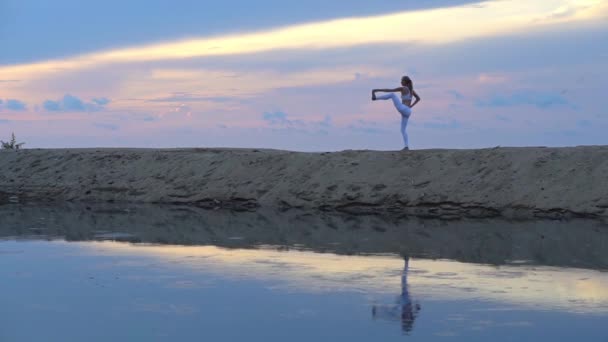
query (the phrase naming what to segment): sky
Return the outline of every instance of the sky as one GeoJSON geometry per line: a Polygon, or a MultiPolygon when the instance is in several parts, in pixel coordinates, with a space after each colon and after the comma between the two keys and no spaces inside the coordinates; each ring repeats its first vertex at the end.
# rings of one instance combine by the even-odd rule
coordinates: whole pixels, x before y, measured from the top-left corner
{"type": "Polygon", "coordinates": [[[477,148],[501,146],[567,146],[608,144],[608,113],[602,103],[608,83],[608,0],[514,0],[322,1],[288,2],[272,0],[218,2],[181,0],[82,1],[78,0],[1,0],[0,11],[0,139],[7,141],[12,131],[28,147],[249,147],[312,151],[355,149],[400,150],[400,116],[389,101],[371,101],[371,88],[397,88],[402,75],[410,75],[422,100],[414,109],[408,125],[411,148],[477,148]]]}

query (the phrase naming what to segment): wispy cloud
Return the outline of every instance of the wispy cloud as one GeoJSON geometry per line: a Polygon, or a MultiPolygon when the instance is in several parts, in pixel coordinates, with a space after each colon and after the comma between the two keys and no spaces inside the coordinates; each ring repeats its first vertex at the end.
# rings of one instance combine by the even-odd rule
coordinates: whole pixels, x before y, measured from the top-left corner
{"type": "Polygon", "coordinates": [[[61,99],[56,101],[52,100],[47,100],[43,102],[42,106],[46,111],[55,112],[61,111],[70,112],[89,112],[98,111],[104,109],[104,106],[110,103],[110,100],[106,98],[95,98],[90,101],[92,102],[86,102],[75,96],[67,94],[61,99]]]}
{"type": "Polygon", "coordinates": [[[455,90],[448,90],[448,93],[454,97],[454,99],[459,100],[460,100],[464,99],[464,95],[462,95],[459,91],[455,90]]]}
{"type": "Polygon", "coordinates": [[[19,80],[24,76],[31,78],[38,74],[63,70],[87,68],[104,64],[182,59],[211,56],[254,54],[267,51],[291,49],[320,49],[350,47],[371,44],[388,44],[403,43],[434,44],[452,42],[470,38],[488,36],[526,30],[566,21],[588,20],[601,17],[606,14],[606,0],[550,0],[519,2],[516,6],[507,1],[494,0],[485,2],[480,6],[464,6],[407,12],[385,15],[339,19],[282,27],[259,32],[211,37],[105,51],[72,58],[28,64],[0,67],[0,73],[19,80]],[[394,28],[403,26],[404,22],[410,27],[416,27],[415,39],[406,34],[394,34],[394,28]],[[575,13],[566,17],[554,17],[555,11],[564,7],[577,9],[575,13]]]}
{"type": "MultiPolygon", "coordinates": [[[[359,119],[355,121],[348,125],[347,124],[347,129],[353,132],[359,133],[372,134],[385,134],[391,132],[385,128],[378,123],[377,122],[359,119]]],[[[397,132],[396,128],[394,131],[397,132]]]]}
{"type": "Polygon", "coordinates": [[[527,91],[519,91],[509,94],[494,94],[484,98],[476,100],[475,103],[478,107],[510,107],[528,105],[543,109],[554,107],[565,107],[576,108],[559,92],[542,92],[531,90],[527,91]]]}
{"type": "Polygon", "coordinates": [[[500,121],[505,122],[510,122],[513,121],[509,118],[503,115],[496,115],[495,118],[500,121]]]}
{"type": "MultiPolygon", "coordinates": [[[[595,6],[600,6],[602,5],[601,1],[595,0],[590,0],[586,1],[581,1],[564,4],[556,9],[546,17],[551,20],[556,19],[565,19],[569,18],[574,17],[580,13],[591,9],[595,6]]],[[[603,6],[607,6],[604,3],[603,6]]]]}
{"type": "Polygon", "coordinates": [[[180,102],[178,103],[187,102],[210,102],[223,103],[237,100],[233,97],[225,96],[202,96],[189,93],[179,93],[173,93],[171,96],[155,98],[147,100],[145,101],[150,102],[180,102]]]}
{"type": "Polygon", "coordinates": [[[158,121],[158,117],[153,116],[149,115],[144,115],[146,116],[143,116],[142,120],[146,122],[151,122],[158,121]]]}
{"type": "Polygon", "coordinates": [[[490,84],[503,83],[507,81],[509,81],[508,80],[507,76],[500,74],[491,74],[483,73],[478,75],[477,80],[479,83],[486,84],[490,84]]]}
{"type": "Polygon", "coordinates": [[[10,110],[15,111],[24,111],[28,108],[27,107],[26,103],[16,99],[8,99],[7,101],[6,99],[6,103],[5,107],[10,110]]]}
{"type": "Polygon", "coordinates": [[[317,121],[313,120],[307,121],[290,119],[286,113],[281,111],[276,111],[274,112],[265,112],[262,116],[262,118],[271,128],[291,130],[303,133],[312,134],[328,134],[327,130],[332,127],[332,120],[329,115],[325,116],[323,120],[317,121]]]}
{"type": "Polygon", "coordinates": [[[287,118],[287,114],[283,112],[279,111],[275,111],[277,112],[267,112],[263,114],[263,120],[272,125],[294,126],[292,125],[296,124],[300,124],[300,121],[295,120],[297,121],[288,120],[287,118]]]}
{"type": "Polygon", "coordinates": [[[61,105],[59,101],[46,100],[43,104],[43,108],[48,111],[60,111],[61,109],[61,105]]]}
{"type": "Polygon", "coordinates": [[[174,113],[185,114],[187,118],[188,117],[192,117],[192,112],[193,112],[191,107],[185,104],[182,103],[174,106],[173,106],[168,114],[174,113]]]}
{"type": "Polygon", "coordinates": [[[462,127],[462,123],[460,121],[453,119],[449,119],[451,120],[438,120],[422,123],[423,127],[433,129],[456,129],[462,127]]]}
{"type": "Polygon", "coordinates": [[[101,98],[93,98],[91,101],[96,104],[100,106],[104,106],[110,103],[111,101],[107,98],[103,97],[101,98]]]}
{"type": "Polygon", "coordinates": [[[593,126],[593,124],[592,122],[588,120],[582,119],[577,121],[576,124],[579,128],[589,128],[593,126]]]}
{"type": "Polygon", "coordinates": [[[105,123],[94,123],[93,125],[94,127],[106,130],[115,131],[119,129],[120,128],[119,126],[115,124],[105,123]]]}
{"type": "Polygon", "coordinates": [[[0,14],[19,13],[19,20],[2,20],[2,43],[13,48],[1,50],[0,61],[14,61],[24,58],[31,60],[41,56],[65,56],[117,46],[131,46],[136,43],[165,41],[185,37],[196,37],[209,32],[254,32],[268,27],[270,23],[281,26],[296,23],[313,22],[339,17],[356,17],[451,6],[480,1],[476,0],[428,0],[406,1],[382,0],[349,2],[347,7],[344,0],[308,0],[304,2],[292,2],[287,6],[278,6],[277,0],[192,1],[176,2],[152,0],[144,1],[105,0],[102,5],[94,1],[80,1],[76,7],[74,0],[53,0],[53,6],[44,6],[44,11],[32,10],[36,5],[35,0],[2,0],[0,14]],[[95,18],[112,18],[110,25],[95,18]],[[161,17],[163,25],[155,25],[161,17]],[[98,17],[91,18],[90,13],[94,13],[98,17]],[[56,25],[67,22],[71,25],[56,25]]]}

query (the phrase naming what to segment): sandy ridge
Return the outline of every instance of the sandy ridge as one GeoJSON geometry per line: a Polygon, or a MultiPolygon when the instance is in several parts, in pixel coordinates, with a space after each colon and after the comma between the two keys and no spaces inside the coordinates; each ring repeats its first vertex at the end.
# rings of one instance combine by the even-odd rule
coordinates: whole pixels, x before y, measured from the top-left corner
{"type": "Polygon", "coordinates": [[[47,149],[0,152],[0,203],[36,201],[102,201],[194,204],[201,207],[249,210],[264,207],[284,209],[295,208],[333,210],[355,213],[381,213],[395,215],[409,215],[453,219],[463,217],[483,217],[548,218],[583,217],[608,218],[608,145],[565,148],[502,148],[471,150],[425,150],[404,152],[388,151],[348,151],[329,153],[308,153],[255,149],[47,149]]]}

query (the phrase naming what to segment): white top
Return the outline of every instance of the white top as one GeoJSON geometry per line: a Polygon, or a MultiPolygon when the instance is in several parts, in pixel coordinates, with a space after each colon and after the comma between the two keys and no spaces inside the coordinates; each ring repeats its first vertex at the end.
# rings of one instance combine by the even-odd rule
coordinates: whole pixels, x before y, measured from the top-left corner
{"type": "Polygon", "coordinates": [[[402,94],[402,100],[407,101],[411,101],[412,99],[412,95],[410,91],[409,92],[409,88],[405,87],[403,88],[406,89],[407,89],[407,93],[402,94]]]}

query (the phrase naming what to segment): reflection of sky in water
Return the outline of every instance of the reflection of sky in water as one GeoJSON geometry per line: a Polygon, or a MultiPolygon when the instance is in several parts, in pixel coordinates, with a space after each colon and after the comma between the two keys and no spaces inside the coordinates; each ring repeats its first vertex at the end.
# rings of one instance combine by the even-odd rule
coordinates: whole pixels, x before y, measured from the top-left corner
{"type": "Polygon", "coordinates": [[[410,340],[441,340],[452,337],[464,338],[468,341],[497,340],[563,340],[600,341],[608,339],[603,324],[608,316],[608,274],[598,271],[531,266],[487,266],[445,261],[410,259],[405,288],[402,277],[405,264],[403,259],[389,256],[345,256],[308,252],[241,249],[231,250],[212,247],[153,246],[108,242],[24,242],[0,241],[0,289],[2,293],[0,340],[106,340],[119,337],[128,340],[180,339],[185,340],[275,340],[287,338],[292,341],[346,339],[353,341],[382,340],[403,340],[403,316],[411,318],[410,340]]]}

